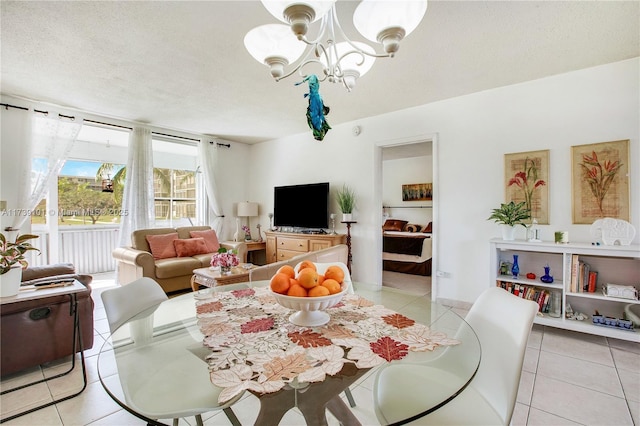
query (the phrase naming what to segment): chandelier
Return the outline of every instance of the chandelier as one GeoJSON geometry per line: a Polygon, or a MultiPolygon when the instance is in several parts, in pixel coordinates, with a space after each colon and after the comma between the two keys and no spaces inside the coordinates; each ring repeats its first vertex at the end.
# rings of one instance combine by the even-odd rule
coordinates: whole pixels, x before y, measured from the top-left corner
{"type": "Polygon", "coordinates": [[[254,28],[247,33],[244,40],[245,47],[255,59],[269,67],[271,74],[277,82],[296,73],[305,78],[308,68],[322,69],[317,74],[319,80],[340,83],[349,91],[355,87],[357,79],[370,70],[376,58],[393,57],[398,50],[401,40],[412,32],[418,26],[427,11],[427,0],[362,0],[358,5],[353,16],[353,23],[360,34],[367,39],[382,45],[382,52],[378,52],[366,43],[350,40],[345,34],[339,22],[334,0],[261,0],[265,8],[275,17],[288,25],[276,24],[267,24],[254,28]],[[312,39],[307,36],[309,24],[319,20],[320,26],[317,35],[312,39]]]}

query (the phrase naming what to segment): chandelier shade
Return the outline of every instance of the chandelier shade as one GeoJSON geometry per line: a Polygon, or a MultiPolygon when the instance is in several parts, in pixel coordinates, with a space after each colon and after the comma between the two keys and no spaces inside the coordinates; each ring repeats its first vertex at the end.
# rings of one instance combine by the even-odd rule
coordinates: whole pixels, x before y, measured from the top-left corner
{"type": "Polygon", "coordinates": [[[271,73],[276,81],[288,77],[296,72],[304,79],[307,75],[304,71],[308,65],[314,64],[322,67],[317,80],[342,83],[347,90],[351,91],[355,86],[357,79],[370,70],[376,58],[393,57],[399,46],[402,39],[415,30],[425,15],[427,8],[427,0],[362,0],[355,9],[353,20],[355,27],[366,39],[382,44],[383,52],[379,53],[372,47],[365,43],[353,41],[346,36],[339,22],[335,4],[337,0],[262,0],[264,7],[277,19],[289,25],[270,24],[257,27],[248,32],[244,40],[245,45],[250,54],[258,61],[270,67],[271,73]],[[308,25],[317,20],[321,20],[318,32],[314,37],[307,38],[308,25]],[[290,64],[289,71],[284,71],[290,64]]]}
{"type": "Polygon", "coordinates": [[[376,0],[362,0],[355,10],[353,17],[354,26],[363,36],[369,40],[382,43],[388,53],[394,53],[399,47],[399,42],[416,29],[426,13],[427,5],[426,1],[407,0],[403,1],[399,0],[390,1],[376,0]],[[387,46],[391,46],[391,50],[387,46]]]}
{"type": "Polygon", "coordinates": [[[304,52],[306,45],[298,40],[293,34],[288,26],[280,24],[268,24],[254,28],[247,33],[244,39],[244,43],[247,50],[254,59],[270,67],[272,75],[276,78],[282,76],[285,66],[292,63],[299,59],[304,52]]]}

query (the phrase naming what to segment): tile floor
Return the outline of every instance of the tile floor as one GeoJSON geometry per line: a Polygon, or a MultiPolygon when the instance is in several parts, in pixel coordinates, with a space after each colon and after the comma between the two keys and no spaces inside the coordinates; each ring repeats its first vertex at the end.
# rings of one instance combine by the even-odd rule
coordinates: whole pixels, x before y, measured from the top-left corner
{"type": "MultiPolygon", "coordinates": [[[[535,325],[528,344],[512,425],[640,425],[640,344],[561,330],[535,325]]],[[[99,295],[101,291],[113,285],[112,274],[94,274],[93,295],[96,303],[94,315],[95,340],[94,347],[86,352],[89,384],[84,392],[75,398],[4,423],[8,425],[64,425],[68,426],[103,425],[126,426],[144,423],[118,407],[103,390],[97,375],[97,354],[109,330],[99,295]]],[[[69,377],[57,379],[0,397],[0,411],[2,418],[60,395],[72,393],[81,383],[81,374],[73,374],[69,377]]],[[[2,379],[0,387],[4,390],[62,370],[62,363],[53,363],[2,379]]],[[[359,392],[373,384],[373,378],[370,374],[351,389],[359,405],[353,410],[363,425],[378,425],[373,409],[365,403],[365,397],[358,398],[359,392]]],[[[243,424],[253,424],[258,405],[256,397],[247,395],[232,408],[243,424]]],[[[390,305],[420,305],[428,302],[429,295],[417,296],[400,292],[392,295],[392,300],[381,300],[390,305]]],[[[224,413],[212,412],[204,415],[205,425],[229,425],[224,413]]],[[[293,409],[286,415],[281,424],[292,425],[304,424],[302,416],[293,409]]],[[[180,419],[180,425],[195,425],[194,418],[180,419]]],[[[337,421],[329,416],[329,425],[338,425],[337,421]]]]}

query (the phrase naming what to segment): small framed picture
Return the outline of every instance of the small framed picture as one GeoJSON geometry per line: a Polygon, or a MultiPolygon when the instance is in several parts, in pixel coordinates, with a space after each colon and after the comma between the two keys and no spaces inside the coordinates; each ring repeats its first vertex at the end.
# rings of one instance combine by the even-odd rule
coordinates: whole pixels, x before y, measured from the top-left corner
{"type": "Polygon", "coordinates": [[[422,183],[418,184],[402,184],[402,201],[431,201],[432,199],[433,183],[422,183]]]}

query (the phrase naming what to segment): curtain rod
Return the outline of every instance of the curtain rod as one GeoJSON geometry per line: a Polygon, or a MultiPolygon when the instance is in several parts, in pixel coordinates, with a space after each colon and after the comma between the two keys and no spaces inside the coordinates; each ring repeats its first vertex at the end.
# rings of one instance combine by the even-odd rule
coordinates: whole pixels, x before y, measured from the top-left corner
{"type": "MultiPolygon", "coordinates": [[[[105,126],[126,129],[130,131],[134,129],[131,127],[102,122],[88,119],[84,119],[85,122],[97,124],[105,126]]],[[[156,135],[163,136],[197,142],[201,141],[198,139],[173,135],[157,132],[150,132],[156,135]]],[[[19,106],[13,105],[5,103],[0,103],[0,106],[2,106],[6,109],[13,108],[21,110],[28,111],[30,108],[19,106]]],[[[76,117],[61,114],[57,114],[61,117],[69,119],[73,121],[76,117]]],[[[222,147],[231,148],[231,144],[226,144],[218,142],[216,146],[222,147]]],[[[50,112],[44,111],[34,109],[34,112],[40,113],[46,115],[50,112]]]]}

